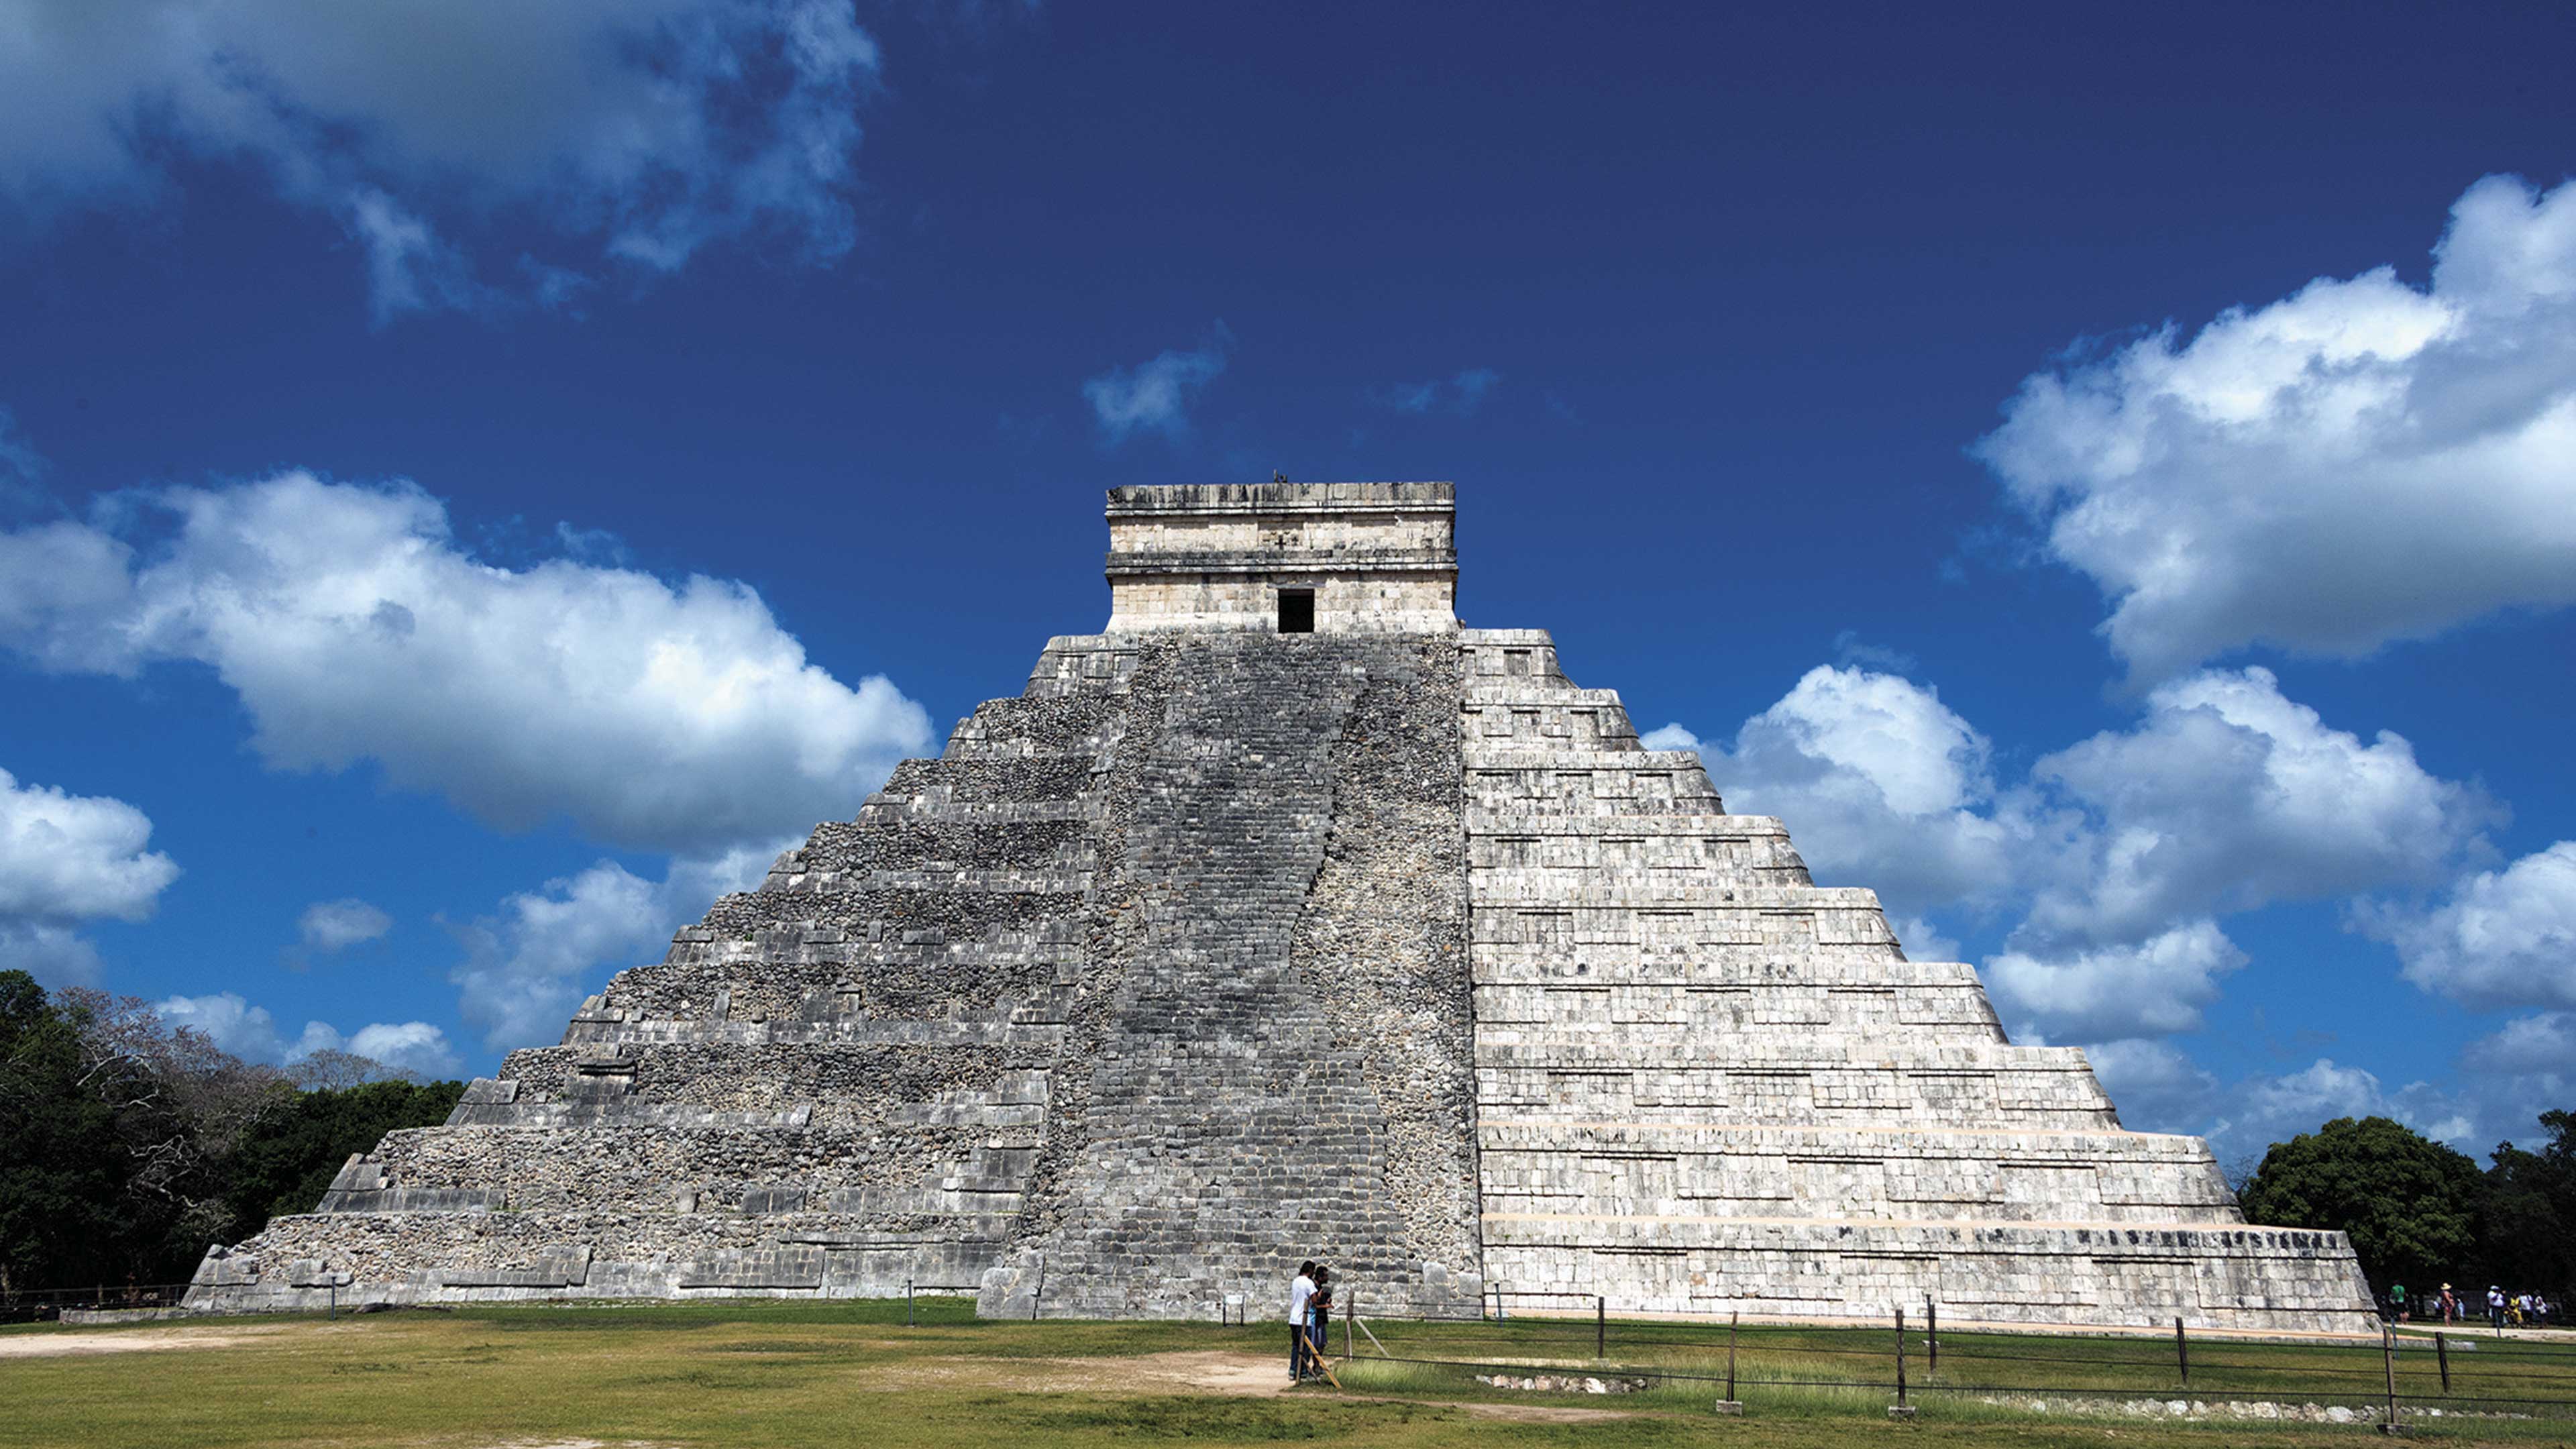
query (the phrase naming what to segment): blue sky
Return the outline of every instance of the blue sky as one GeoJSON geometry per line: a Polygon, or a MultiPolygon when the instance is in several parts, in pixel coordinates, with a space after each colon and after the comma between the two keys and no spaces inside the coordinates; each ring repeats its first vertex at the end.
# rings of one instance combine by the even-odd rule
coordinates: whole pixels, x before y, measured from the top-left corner
{"type": "Polygon", "coordinates": [[[2017,1039],[2088,1044],[2132,1126],[2211,1132],[2224,1157],[2349,1111],[2389,1111],[2475,1151],[2576,1100],[2576,795],[2565,761],[2576,623],[2576,108],[2558,68],[2576,29],[2564,7],[2163,7],[2119,22],[2080,8],[1807,7],[1772,17],[1519,7],[879,6],[812,0],[386,4],[356,15],[273,0],[0,1],[0,961],[150,999],[254,1056],[345,1044],[421,1070],[488,1070],[820,819],[838,817],[981,698],[1014,692],[1046,636],[1101,624],[1099,489],[1121,483],[1292,478],[1455,478],[1469,624],[1553,629],[1577,679],[1618,689],[1662,743],[1700,746],[1734,809],[1783,814],[1821,881],[1878,886],[1913,952],[1979,962],[2017,1039]]]}

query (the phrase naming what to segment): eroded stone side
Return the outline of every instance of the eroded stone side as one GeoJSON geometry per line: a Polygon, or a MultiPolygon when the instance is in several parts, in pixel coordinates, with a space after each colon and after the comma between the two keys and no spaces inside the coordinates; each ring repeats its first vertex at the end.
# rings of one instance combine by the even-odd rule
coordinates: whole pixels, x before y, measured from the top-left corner
{"type": "Polygon", "coordinates": [[[1462,1122],[1443,1133],[1428,1117],[1459,1106],[1467,1002],[1454,966],[1464,927],[1454,820],[1454,725],[1425,724],[1419,693],[1436,686],[1438,709],[1454,709],[1444,662],[1419,638],[1178,634],[1147,643],[1129,687],[1139,706],[1113,776],[1097,859],[1104,910],[1095,970],[1071,1016],[1068,1061],[1088,1063],[1087,1080],[1060,1084],[1053,1137],[1035,1175],[1046,1188],[1011,1263],[987,1280],[985,1312],[1198,1315],[1237,1291],[1267,1304],[1301,1257],[1330,1258],[1353,1280],[1408,1297],[1474,1300],[1471,1229],[1459,1219],[1462,1122]],[[1327,862],[1341,825],[1439,837],[1441,882],[1424,879],[1355,834],[1340,861],[1327,862]],[[1357,895],[1382,879],[1433,914],[1408,929],[1380,910],[1351,911],[1357,895]],[[1374,1049],[1345,1028],[1383,1018],[1413,1038],[1374,1049]],[[1335,944],[1388,950],[1382,961],[1324,960],[1335,944]],[[1161,700],[1159,730],[1146,717],[1145,700],[1161,700]]]}
{"type": "Polygon", "coordinates": [[[195,1306],[238,1309],[524,1297],[886,1294],[913,1284],[971,1292],[1023,1216],[1100,910],[1091,883],[1103,781],[1125,725],[1134,649],[1093,636],[1051,640],[1022,697],[990,702],[960,724],[941,759],[905,762],[852,821],[828,822],[776,863],[760,890],[723,898],[656,963],[621,972],[573,1017],[561,1046],[513,1052],[495,1078],[473,1082],[446,1127],[396,1133],[348,1163],[314,1214],[277,1219],[253,1241],[209,1253],[190,1299],[195,1306]]]}
{"type": "Polygon", "coordinates": [[[1471,984],[1469,970],[1464,826],[1458,790],[1460,661],[1454,644],[1440,640],[1403,650],[1381,650],[1333,751],[1334,804],[1323,861],[1291,941],[1294,973],[1317,984],[1334,1041],[1359,1045],[1364,1073],[1386,1122],[1385,1193],[1405,1220],[1417,1251],[1459,1276],[1480,1273],[1471,984]]]}

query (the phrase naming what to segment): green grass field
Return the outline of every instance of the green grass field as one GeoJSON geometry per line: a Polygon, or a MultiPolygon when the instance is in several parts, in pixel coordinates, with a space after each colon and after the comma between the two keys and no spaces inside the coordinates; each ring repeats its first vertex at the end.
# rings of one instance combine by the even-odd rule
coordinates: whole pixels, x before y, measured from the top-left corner
{"type": "MultiPolygon", "coordinates": [[[[1863,1439],[1893,1443],[2310,1445],[2378,1438],[2367,1426],[2145,1421],[2069,1403],[2078,1387],[2205,1399],[2230,1391],[2298,1404],[2343,1387],[2357,1405],[2378,1383],[2352,1383],[2356,1363],[2378,1373],[2376,1356],[2293,1345],[2195,1344],[2192,1390],[2176,1392],[2169,1346],[2158,1341],[1944,1335],[1941,1371],[1910,1363],[1919,1418],[1889,1422],[1889,1391],[1802,1386],[1892,1374],[1893,1335],[1748,1329],[1738,1347],[1743,1419],[1712,1415],[1713,1385],[1669,1379],[1626,1395],[1535,1394],[1494,1387],[1452,1363],[1354,1360],[1342,1373],[1344,1389],[1286,1389],[1282,1329],[1274,1325],[977,1322],[958,1300],[923,1300],[921,1325],[907,1327],[901,1302],[810,1304],[746,1301],[620,1306],[533,1305],[322,1318],[221,1319],[98,1330],[23,1328],[0,1332],[0,1445],[528,1446],[575,1442],[732,1446],[1342,1442],[1358,1445],[1840,1445],[1863,1439]],[[2008,1385],[2024,1393],[1939,1392],[1956,1385],[2008,1385]],[[2027,1411],[2033,1388],[2050,1398],[2052,1414],[2027,1411]]],[[[1379,1340],[1399,1358],[1538,1365],[1603,1376],[1724,1373],[1724,1354],[1703,1329],[1613,1323],[1609,1359],[1595,1363],[1590,1323],[1518,1320],[1511,1324],[1375,1324],[1379,1340]]],[[[2485,1346],[2453,1357],[2458,1392],[2576,1399],[2576,1348],[2511,1357],[2485,1346]]],[[[2576,1419],[2409,1421],[2410,1435],[2449,1444],[2569,1442],[2576,1419]]],[[[2405,1355],[2410,1394],[2418,1379],[2420,1350],[2405,1355]]]]}

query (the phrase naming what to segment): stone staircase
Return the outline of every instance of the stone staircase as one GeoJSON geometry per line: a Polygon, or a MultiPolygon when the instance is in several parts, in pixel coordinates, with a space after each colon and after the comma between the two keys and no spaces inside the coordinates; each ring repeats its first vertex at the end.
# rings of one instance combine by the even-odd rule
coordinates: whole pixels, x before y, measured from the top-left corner
{"type": "MultiPolygon", "coordinates": [[[[1428,1272],[1451,1285],[1473,1273],[1471,1198],[1453,1193],[1445,1242],[1424,1244],[1388,1190],[1389,1118],[1363,1042],[1340,1030],[1335,1008],[1348,983],[1296,957],[1298,926],[1311,915],[1336,831],[1363,802],[1350,789],[1364,756],[1422,746],[1402,715],[1445,659],[1423,640],[1248,634],[1158,641],[1134,678],[1162,702],[1159,730],[1137,720],[1114,794],[1124,807],[1120,856],[1103,881],[1124,921],[1095,988],[1105,995],[1099,1028],[1077,1051],[1089,1065],[1084,1130],[1056,1192],[1068,1208],[986,1289],[985,1311],[1176,1316],[1204,1312],[1231,1291],[1268,1303],[1302,1257],[1329,1258],[1348,1276],[1416,1297],[1428,1272]],[[1377,716],[1361,705],[1379,683],[1377,716]]],[[[1454,736],[1433,785],[1455,845],[1454,736]]],[[[1468,1004],[1458,989],[1443,1022],[1463,1066],[1468,1004]]],[[[1450,892],[1452,937],[1463,938],[1463,893],[1450,892]]]]}

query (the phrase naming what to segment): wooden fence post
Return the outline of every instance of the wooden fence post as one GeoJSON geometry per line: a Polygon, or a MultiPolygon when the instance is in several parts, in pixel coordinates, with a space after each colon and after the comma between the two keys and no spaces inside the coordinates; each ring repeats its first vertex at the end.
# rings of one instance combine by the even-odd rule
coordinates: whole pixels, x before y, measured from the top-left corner
{"type": "Polygon", "coordinates": [[[1897,1403],[1888,1409],[1891,1418],[1914,1418],[1915,1411],[1908,1401],[1908,1385],[1906,1359],[1906,1331],[1904,1310],[1900,1307],[1895,1310],[1896,1346],[1896,1381],[1897,1403]]]}
{"type": "Polygon", "coordinates": [[[2442,1391],[2446,1395],[2451,1393],[2451,1377],[2448,1362],[2446,1336],[2438,1331],[2435,1336],[2435,1341],[2442,1391]]]}
{"type": "Polygon", "coordinates": [[[2399,1433],[2394,1354],[2393,1326],[2383,1323],[2383,1350],[2386,1390],[2386,1416],[2382,1425],[2382,1432],[2393,1435],[2399,1433]]]}
{"type": "Polygon", "coordinates": [[[1606,1358],[1606,1297],[1596,1295],[1596,1360],[1606,1358]]]}
{"type": "Polygon", "coordinates": [[[1937,1306],[1927,1294],[1926,1307],[1927,1337],[1927,1373],[1938,1374],[1937,1306]]]}
{"type": "Polygon", "coordinates": [[[1717,1401],[1713,1407],[1716,1414],[1740,1416],[1744,1412],[1742,1403],[1737,1396],[1736,1365],[1736,1334],[1740,1311],[1730,1314],[1725,1397],[1717,1401]]]}
{"type": "Polygon", "coordinates": [[[1737,1387],[1737,1339],[1740,1320],[1740,1310],[1731,1312],[1728,1348],[1728,1400],[1740,1403],[1737,1387]]]}

